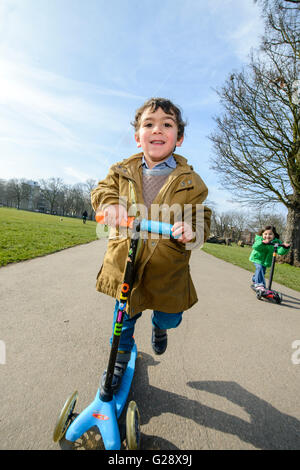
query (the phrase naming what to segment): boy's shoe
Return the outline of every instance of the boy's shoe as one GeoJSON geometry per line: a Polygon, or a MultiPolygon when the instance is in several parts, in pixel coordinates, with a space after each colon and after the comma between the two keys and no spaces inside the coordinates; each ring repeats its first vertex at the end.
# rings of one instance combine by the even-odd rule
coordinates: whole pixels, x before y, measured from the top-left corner
{"type": "Polygon", "coordinates": [[[260,290],[264,291],[265,289],[266,288],[262,285],[256,285],[255,288],[256,290],[260,290]]]}
{"type": "MultiPolygon", "coordinates": [[[[118,352],[116,362],[115,364],[113,378],[111,387],[114,393],[117,392],[120,387],[122,379],[123,376],[126,370],[130,357],[131,353],[129,352],[121,352],[123,353],[118,352]]],[[[102,376],[100,385],[103,390],[105,384],[106,376],[107,371],[105,370],[102,376]]]]}
{"type": "Polygon", "coordinates": [[[152,348],[155,354],[160,355],[164,353],[166,351],[167,347],[167,330],[163,329],[160,329],[152,325],[152,335],[151,342],[152,348]]]}

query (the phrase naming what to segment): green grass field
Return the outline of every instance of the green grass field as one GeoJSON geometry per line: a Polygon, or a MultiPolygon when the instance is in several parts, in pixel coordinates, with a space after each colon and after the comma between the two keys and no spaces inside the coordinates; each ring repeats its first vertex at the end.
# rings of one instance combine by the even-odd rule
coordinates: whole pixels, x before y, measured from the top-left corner
{"type": "Polygon", "coordinates": [[[41,256],[61,250],[75,245],[87,243],[97,239],[96,228],[97,224],[93,221],[88,221],[84,225],[81,219],[63,217],[8,208],[2,207],[0,210],[0,266],[41,256]]]}
{"type": "MultiPolygon", "coordinates": [[[[219,245],[217,244],[205,243],[202,249],[207,253],[231,263],[254,273],[254,265],[249,260],[251,249],[249,246],[240,247],[234,244],[231,246],[219,245]]],[[[278,283],[300,292],[300,268],[288,265],[289,264],[281,264],[277,263],[275,267],[275,272],[273,280],[278,283]]],[[[269,270],[267,268],[266,278],[268,278],[269,270]]],[[[249,283],[251,279],[251,276],[249,276],[249,283]]]]}
{"type": "MultiPolygon", "coordinates": [[[[102,226],[98,226],[96,234],[97,223],[93,221],[89,221],[85,224],[79,219],[56,216],[2,207],[0,211],[0,266],[29,259],[48,254],[73,246],[90,242],[100,237],[106,237],[107,233],[102,226]]],[[[212,255],[250,271],[254,272],[253,264],[249,261],[250,247],[240,247],[236,245],[228,246],[206,243],[202,249],[212,255]]],[[[286,264],[276,264],[274,280],[275,281],[300,292],[300,269],[286,264]]]]}

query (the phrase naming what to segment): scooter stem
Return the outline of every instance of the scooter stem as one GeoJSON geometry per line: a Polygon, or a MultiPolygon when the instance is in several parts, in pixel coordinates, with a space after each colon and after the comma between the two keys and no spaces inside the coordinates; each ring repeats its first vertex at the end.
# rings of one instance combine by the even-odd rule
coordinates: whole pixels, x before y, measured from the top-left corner
{"type": "Polygon", "coordinates": [[[140,232],[140,223],[136,218],[133,222],[133,231],[131,235],[130,247],[127,260],[123,284],[122,285],[118,312],[114,329],[110,354],[109,359],[104,386],[102,388],[100,394],[101,400],[106,402],[111,401],[113,395],[112,386],[112,381],[114,372],[114,368],[118,351],[124,316],[128,299],[132,289],[134,277],[134,264],[140,232]]]}
{"type": "Polygon", "coordinates": [[[268,287],[268,290],[271,290],[272,283],[274,271],[276,259],[277,250],[278,248],[278,244],[274,244],[274,249],[273,254],[271,267],[270,271],[268,287]]]}

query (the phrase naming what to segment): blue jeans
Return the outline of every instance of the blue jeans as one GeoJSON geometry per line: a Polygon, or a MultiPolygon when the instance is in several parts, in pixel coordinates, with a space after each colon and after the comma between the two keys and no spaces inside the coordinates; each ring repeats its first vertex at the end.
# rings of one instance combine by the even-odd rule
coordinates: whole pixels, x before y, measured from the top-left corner
{"type": "MultiPolygon", "coordinates": [[[[134,344],[133,336],[136,322],[141,316],[143,312],[140,312],[131,319],[126,313],[124,314],[122,331],[119,344],[118,350],[123,351],[131,351],[134,344]]],[[[182,316],[183,312],[175,313],[166,313],[154,310],[153,312],[152,325],[160,329],[167,329],[176,328],[180,324],[182,320],[182,316]]],[[[119,305],[119,301],[116,301],[114,313],[113,324],[113,332],[117,316],[119,305]]],[[[112,342],[112,336],[109,343],[113,343],[112,342]]]]}
{"type": "Polygon", "coordinates": [[[257,263],[254,263],[256,269],[254,274],[252,278],[252,282],[256,285],[262,285],[265,287],[266,287],[265,280],[266,267],[261,265],[257,263]]]}

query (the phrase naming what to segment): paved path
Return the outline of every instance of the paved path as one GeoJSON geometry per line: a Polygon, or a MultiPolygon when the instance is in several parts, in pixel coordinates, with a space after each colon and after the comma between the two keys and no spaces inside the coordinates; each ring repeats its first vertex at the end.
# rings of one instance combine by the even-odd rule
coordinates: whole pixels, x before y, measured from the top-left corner
{"type": "MultiPolygon", "coordinates": [[[[141,415],[142,445],[143,449],[300,449],[300,365],[292,363],[293,342],[300,339],[300,293],[281,286],[284,300],[281,306],[257,300],[249,287],[250,273],[198,250],[192,257],[191,270],[200,301],[186,313],[180,327],[169,334],[169,347],[163,356],[153,356],[150,341],[151,332],[150,311],[146,311],[137,324],[135,336],[140,353],[137,363],[131,396],[138,404],[141,415]]],[[[80,395],[75,411],[80,412],[92,401],[97,390],[99,377],[106,366],[109,352],[108,340],[111,330],[111,319],[114,302],[112,298],[95,292],[95,280],[106,246],[105,239],[0,269],[1,326],[0,339],[6,346],[6,364],[0,364],[0,449],[71,449],[66,440],[56,445],[51,438],[58,414],[68,395],[77,389],[80,395]]],[[[98,435],[92,431],[74,444],[76,449],[102,448],[98,435]]]]}

